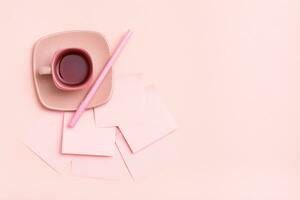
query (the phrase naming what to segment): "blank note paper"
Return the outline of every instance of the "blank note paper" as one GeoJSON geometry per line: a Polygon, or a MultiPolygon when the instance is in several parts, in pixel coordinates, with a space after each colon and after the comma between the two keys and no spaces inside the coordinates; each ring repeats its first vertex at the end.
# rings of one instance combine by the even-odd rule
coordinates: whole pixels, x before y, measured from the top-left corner
{"type": "Polygon", "coordinates": [[[62,172],[66,167],[70,165],[71,158],[67,156],[63,156],[61,153],[61,143],[62,127],[63,113],[59,112],[51,112],[47,111],[42,113],[40,117],[36,122],[34,126],[30,129],[24,139],[24,143],[38,156],[57,172],[62,172]]]}
{"type": "Polygon", "coordinates": [[[177,128],[175,121],[158,94],[154,86],[147,86],[145,89],[141,75],[129,75],[122,77],[117,77],[115,81],[113,94],[111,100],[106,105],[96,108],[95,111],[96,122],[97,126],[118,126],[121,130],[132,151],[136,152],[159,140],[160,139],[173,131],[177,128]]]}
{"type": "Polygon", "coordinates": [[[79,176],[86,177],[105,179],[114,180],[123,180],[130,179],[130,175],[129,174],[126,166],[116,146],[114,146],[114,150],[115,152],[113,157],[109,157],[89,156],[78,156],[72,159],[72,174],[79,176]]]}
{"type": "Polygon", "coordinates": [[[136,153],[132,153],[126,141],[120,132],[117,133],[116,143],[119,150],[129,171],[132,176],[135,180],[140,180],[158,173],[173,167],[173,164],[176,163],[176,144],[174,144],[172,138],[169,136],[162,139],[148,147],[141,150],[136,153]]]}
{"type": "Polygon", "coordinates": [[[144,91],[144,85],[141,74],[133,74],[131,75],[117,76],[114,80],[112,96],[109,102],[99,107],[95,108],[96,125],[100,127],[104,127],[119,126],[120,122],[127,118],[131,118],[137,116],[141,111],[143,105],[144,91]]]}
{"type": "Polygon", "coordinates": [[[110,128],[100,128],[95,125],[93,109],[85,111],[78,122],[74,128],[69,128],[67,125],[69,120],[73,113],[69,112],[64,113],[64,124],[62,146],[62,153],[65,154],[91,155],[100,156],[113,156],[115,151],[115,138],[116,130],[114,127],[110,128]]]}
{"type": "Polygon", "coordinates": [[[167,135],[173,132],[177,127],[174,119],[169,112],[154,86],[149,86],[145,87],[140,73],[122,76],[118,75],[114,81],[114,89],[110,101],[103,105],[94,109],[86,110],[74,128],[68,128],[67,124],[73,112],[44,112],[27,136],[25,142],[29,148],[33,151],[49,165],[58,172],[63,172],[67,166],[71,166],[71,174],[88,177],[117,180],[122,180],[127,179],[131,176],[136,180],[152,175],[166,167],[173,167],[169,165],[174,159],[176,149],[174,144],[167,135]]]}
{"type": "Polygon", "coordinates": [[[145,89],[145,94],[143,108],[140,113],[136,116],[128,118],[120,122],[119,126],[122,132],[132,151],[136,152],[159,140],[173,131],[177,128],[177,126],[174,119],[167,109],[162,100],[158,94],[153,86],[147,86],[145,89]]]}

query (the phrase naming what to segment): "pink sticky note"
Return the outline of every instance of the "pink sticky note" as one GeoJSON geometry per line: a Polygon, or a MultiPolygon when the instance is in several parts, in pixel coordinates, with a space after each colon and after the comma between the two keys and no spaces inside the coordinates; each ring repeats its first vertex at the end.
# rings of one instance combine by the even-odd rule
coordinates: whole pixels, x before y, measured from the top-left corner
{"type": "Polygon", "coordinates": [[[34,126],[30,129],[24,139],[24,143],[38,156],[44,161],[52,168],[58,172],[61,172],[67,168],[65,167],[70,166],[71,157],[64,156],[60,153],[61,151],[61,145],[62,125],[63,113],[57,112],[44,111],[36,122],[34,126]]]}
{"type": "Polygon", "coordinates": [[[119,126],[122,132],[132,151],[136,152],[149,145],[157,141],[168,134],[175,130],[177,126],[174,119],[167,109],[162,100],[158,94],[153,86],[149,86],[145,88],[145,94],[142,109],[140,112],[136,112],[134,117],[129,112],[127,113],[128,117],[121,120],[119,126]]]}
{"type": "Polygon", "coordinates": [[[131,75],[117,75],[114,79],[113,89],[112,96],[109,102],[95,109],[96,125],[100,127],[104,127],[119,126],[120,122],[129,117],[134,117],[140,113],[143,105],[144,91],[144,85],[141,74],[133,74],[131,75]]]}
{"type": "Polygon", "coordinates": [[[114,91],[111,100],[105,105],[95,109],[96,124],[103,127],[108,126],[119,126],[132,151],[135,152],[149,145],[175,130],[177,126],[171,114],[169,113],[160,97],[153,86],[151,86],[144,88],[143,81],[141,75],[129,75],[125,76],[119,76],[114,79],[114,91]]]}
{"type": "Polygon", "coordinates": [[[125,139],[119,130],[116,137],[116,143],[118,148],[121,153],[122,157],[132,176],[136,180],[140,180],[149,177],[173,167],[174,163],[176,163],[176,144],[171,140],[170,136],[164,138],[153,144],[149,147],[142,150],[136,153],[132,153],[125,139]]]}
{"type": "Polygon", "coordinates": [[[64,112],[64,124],[62,146],[62,153],[65,154],[93,155],[100,156],[113,156],[115,151],[115,138],[116,130],[114,127],[110,128],[102,128],[96,127],[95,123],[93,109],[84,112],[80,120],[75,127],[71,128],[68,127],[68,122],[73,113],[71,112],[64,112]]]}
{"type": "Polygon", "coordinates": [[[109,157],[89,156],[79,156],[75,158],[72,159],[72,174],[79,176],[86,177],[97,178],[113,180],[125,180],[130,179],[130,175],[129,174],[126,166],[116,146],[114,146],[114,148],[115,152],[113,157],[109,157]]]}

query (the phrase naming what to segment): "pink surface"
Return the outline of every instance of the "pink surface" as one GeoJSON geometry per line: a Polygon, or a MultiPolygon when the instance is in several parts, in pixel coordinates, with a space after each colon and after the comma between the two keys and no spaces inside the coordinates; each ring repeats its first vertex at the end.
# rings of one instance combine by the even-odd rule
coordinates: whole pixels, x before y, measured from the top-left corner
{"type": "Polygon", "coordinates": [[[116,128],[102,128],[96,127],[94,118],[94,114],[93,110],[87,110],[81,117],[81,119],[74,128],[68,128],[68,122],[71,117],[74,113],[69,112],[64,113],[64,125],[62,137],[62,153],[65,154],[93,155],[98,156],[114,156],[115,148],[115,142],[116,128]]]}
{"type": "Polygon", "coordinates": [[[217,0],[203,1],[191,0],[111,1],[97,0],[83,1],[65,0],[40,1],[36,0],[18,1],[1,1],[0,12],[1,35],[0,40],[1,73],[0,86],[2,94],[1,99],[0,164],[0,199],[19,200],[49,200],[58,199],[71,200],[126,199],[131,200],[176,199],[235,200],[300,200],[300,169],[299,151],[300,143],[300,78],[300,61],[299,57],[300,47],[300,7],[299,0],[217,0]],[[155,174],[143,181],[112,181],[70,177],[54,173],[18,140],[24,136],[27,129],[33,128],[36,120],[46,119],[48,115],[38,103],[32,83],[31,62],[32,46],[38,38],[49,33],[68,30],[96,30],[104,34],[112,48],[117,43],[121,33],[129,27],[134,31],[134,36],[126,48],[122,57],[114,66],[114,70],[128,73],[143,72],[146,83],[153,83],[164,98],[166,104],[181,127],[176,132],[166,137],[172,140],[177,149],[176,160],[168,170],[155,174]]]}

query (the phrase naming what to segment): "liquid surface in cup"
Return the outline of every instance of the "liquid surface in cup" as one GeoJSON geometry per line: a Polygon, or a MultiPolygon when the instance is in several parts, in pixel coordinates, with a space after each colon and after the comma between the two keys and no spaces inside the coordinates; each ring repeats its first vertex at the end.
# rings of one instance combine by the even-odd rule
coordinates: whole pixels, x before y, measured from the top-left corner
{"type": "Polygon", "coordinates": [[[65,84],[70,85],[78,85],[82,84],[87,81],[90,75],[91,68],[90,63],[89,63],[87,58],[82,54],[78,52],[69,52],[62,56],[59,63],[57,67],[59,75],[60,80],[65,84]]]}

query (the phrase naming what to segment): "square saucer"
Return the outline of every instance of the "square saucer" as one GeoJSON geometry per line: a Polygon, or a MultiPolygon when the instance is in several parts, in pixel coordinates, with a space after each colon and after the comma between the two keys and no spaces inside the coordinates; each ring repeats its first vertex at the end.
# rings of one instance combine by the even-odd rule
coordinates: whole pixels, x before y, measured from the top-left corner
{"type": "MultiPolygon", "coordinates": [[[[34,83],[39,101],[45,107],[52,110],[63,111],[75,111],[82,100],[88,92],[89,88],[75,91],[64,91],[57,88],[54,83],[51,75],[41,75],[37,72],[39,67],[50,65],[53,54],[58,50],[66,48],[81,48],[86,50],[91,55],[93,66],[93,78],[92,82],[94,82],[104,66],[110,55],[109,47],[104,37],[100,33],[91,31],[68,31],[70,32],[65,32],[48,35],[38,40],[35,45],[33,51],[33,58],[32,62],[34,83]]],[[[112,70],[110,70],[100,87],[98,89],[93,99],[87,108],[93,108],[106,103],[109,99],[111,95],[112,85],[112,70]]]]}

